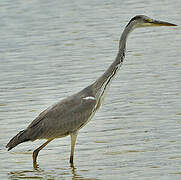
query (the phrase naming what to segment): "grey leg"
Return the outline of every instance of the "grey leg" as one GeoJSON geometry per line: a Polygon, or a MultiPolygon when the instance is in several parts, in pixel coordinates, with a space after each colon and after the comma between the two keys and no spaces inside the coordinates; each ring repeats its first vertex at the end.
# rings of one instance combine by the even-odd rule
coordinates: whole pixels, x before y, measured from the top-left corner
{"type": "Polygon", "coordinates": [[[47,141],[38,148],[33,152],[33,167],[36,168],[38,167],[37,164],[36,160],[38,155],[39,151],[44,148],[47,144],[53,140],[54,139],[50,139],[47,141]]]}
{"type": "Polygon", "coordinates": [[[78,132],[77,132],[70,134],[71,138],[71,148],[70,161],[69,161],[72,165],[73,163],[74,152],[76,140],[78,132]]]}

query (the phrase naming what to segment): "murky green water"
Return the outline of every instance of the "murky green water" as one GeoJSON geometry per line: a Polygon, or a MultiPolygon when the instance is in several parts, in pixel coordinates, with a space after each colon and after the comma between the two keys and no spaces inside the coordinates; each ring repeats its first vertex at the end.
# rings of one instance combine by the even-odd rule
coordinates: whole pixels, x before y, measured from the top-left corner
{"type": "Polygon", "coordinates": [[[0,179],[126,179],[157,179],[161,180],[172,179],[181,179],[181,98],[180,94],[181,84],[181,53],[180,48],[181,30],[180,26],[176,27],[149,28],[136,30],[130,37],[127,46],[128,50],[124,64],[113,83],[104,105],[96,115],[92,121],[79,132],[76,148],[74,168],[69,165],[70,137],[55,140],[40,152],[38,160],[40,167],[37,171],[32,168],[32,151],[44,141],[38,141],[21,144],[8,153],[4,147],[11,137],[24,128],[43,110],[52,104],[92,83],[108,66],[114,59],[117,53],[119,37],[124,27],[131,17],[137,14],[143,14],[180,25],[181,7],[180,0],[150,1],[146,2],[138,0],[124,1],[85,1],[81,0],[73,1],[46,1],[39,1],[35,0],[29,1],[16,0],[12,1],[0,1],[0,3],[0,117],[0,179]]]}

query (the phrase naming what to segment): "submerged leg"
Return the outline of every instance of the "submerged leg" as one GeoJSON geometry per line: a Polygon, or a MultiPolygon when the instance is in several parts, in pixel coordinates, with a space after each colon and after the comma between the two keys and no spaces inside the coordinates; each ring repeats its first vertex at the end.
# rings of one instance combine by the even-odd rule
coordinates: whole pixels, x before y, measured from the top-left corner
{"type": "Polygon", "coordinates": [[[37,168],[37,162],[36,161],[39,151],[44,148],[47,144],[53,140],[54,139],[50,139],[47,141],[38,148],[33,152],[33,167],[36,168],[37,168]]]}
{"type": "Polygon", "coordinates": [[[71,148],[70,161],[69,161],[72,165],[73,163],[74,152],[76,140],[78,132],[73,132],[75,133],[70,134],[71,138],[71,148]]]}

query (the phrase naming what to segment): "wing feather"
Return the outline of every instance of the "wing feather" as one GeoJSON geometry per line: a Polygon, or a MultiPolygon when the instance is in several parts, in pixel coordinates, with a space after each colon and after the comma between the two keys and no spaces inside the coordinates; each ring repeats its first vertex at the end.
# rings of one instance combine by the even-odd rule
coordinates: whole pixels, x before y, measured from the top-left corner
{"type": "Polygon", "coordinates": [[[77,94],[74,95],[69,97],[50,107],[45,110],[41,113],[39,115],[28,127],[27,129],[32,132],[33,132],[32,139],[33,140],[37,139],[54,137],[59,137],[70,134],[70,133],[75,131],[82,127],[82,125],[86,123],[89,119],[95,109],[96,104],[96,100],[92,98],[87,98],[87,99],[82,97],[77,94]]]}

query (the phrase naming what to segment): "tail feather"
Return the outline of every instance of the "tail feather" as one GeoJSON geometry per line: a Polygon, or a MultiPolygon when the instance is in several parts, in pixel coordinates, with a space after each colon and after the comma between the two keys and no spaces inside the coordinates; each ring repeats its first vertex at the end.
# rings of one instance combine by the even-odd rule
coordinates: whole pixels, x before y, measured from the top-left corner
{"type": "Polygon", "coordinates": [[[27,131],[25,130],[22,131],[20,131],[17,135],[12,138],[6,146],[7,149],[8,147],[8,151],[9,151],[16,146],[21,143],[26,142],[24,141],[28,141],[31,139],[27,138],[27,131]]]}

